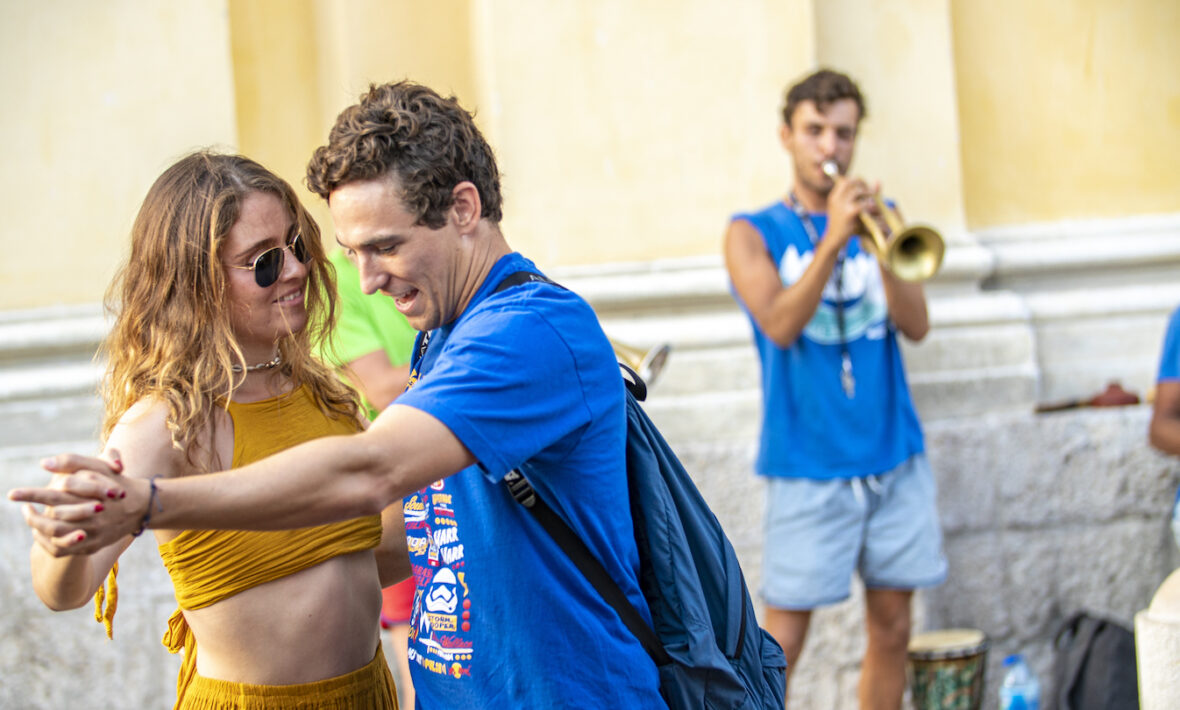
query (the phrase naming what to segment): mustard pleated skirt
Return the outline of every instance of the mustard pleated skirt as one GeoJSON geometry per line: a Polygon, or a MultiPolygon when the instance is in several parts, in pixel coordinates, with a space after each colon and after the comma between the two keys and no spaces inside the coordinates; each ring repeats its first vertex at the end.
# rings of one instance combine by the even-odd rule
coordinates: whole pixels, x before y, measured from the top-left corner
{"type": "Polygon", "coordinates": [[[344,675],[310,683],[290,685],[256,685],[212,679],[196,675],[176,707],[180,710],[398,710],[397,696],[394,681],[379,644],[374,659],[364,667],[344,675]]]}

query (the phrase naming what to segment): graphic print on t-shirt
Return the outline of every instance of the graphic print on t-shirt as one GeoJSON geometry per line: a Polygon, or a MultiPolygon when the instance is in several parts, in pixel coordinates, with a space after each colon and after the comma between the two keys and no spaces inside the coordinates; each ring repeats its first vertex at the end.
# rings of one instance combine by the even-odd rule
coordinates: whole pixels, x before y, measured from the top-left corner
{"type": "Polygon", "coordinates": [[[411,616],[408,658],[431,673],[459,678],[470,677],[474,649],[471,641],[472,615],[470,592],[467,582],[463,550],[451,495],[445,479],[406,497],[403,506],[408,548],[417,589],[411,616]]]}
{"type": "MultiPolygon", "coordinates": [[[[885,338],[887,309],[880,272],[875,260],[863,251],[844,260],[841,289],[844,307],[844,341],[850,342],[863,336],[873,340],[885,338]]],[[[836,274],[835,269],[825,286],[821,301],[815,313],[803,330],[803,334],[812,341],[822,344],[839,344],[841,337],[837,314],[838,293],[835,282],[836,274]]],[[[788,244],[778,268],[783,286],[790,286],[800,278],[813,261],[814,252],[809,250],[801,255],[794,244],[788,244]]]]}

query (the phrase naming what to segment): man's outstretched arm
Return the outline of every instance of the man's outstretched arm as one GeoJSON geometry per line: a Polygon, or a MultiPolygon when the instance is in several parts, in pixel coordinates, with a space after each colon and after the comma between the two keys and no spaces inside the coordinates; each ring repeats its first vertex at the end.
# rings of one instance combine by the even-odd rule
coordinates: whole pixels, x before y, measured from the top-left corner
{"type": "Polygon", "coordinates": [[[1155,401],[1149,431],[1149,438],[1151,445],[1163,452],[1174,455],[1180,455],[1180,380],[1162,380],[1157,383],[1155,401]]]}
{"type": "Polygon", "coordinates": [[[401,497],[474,464],[474,457],[446,426],[429,414],[404,405],[394,405],[383,412],[367,431],[348,436],[326,437],[309,441],[236,470],[177,479],[135,480],[114,475],[104,460],[65,454],[48,461],[47,469],[72,474],[59,490],[46,488],[13,489],[9,499],[51,505],[50,514],[39,521],[39,531],[55,545],[55,554],[89,553],[138,530],[146,516],[150,529],[287,529],[376,514],[401,497]],[[95,513],[93,504],[77,504],[75,495],[105,500],[103,512],[95,513]],[[112,499],[107,492],[113,488],[126,491],[126,497],[112,499]]]}

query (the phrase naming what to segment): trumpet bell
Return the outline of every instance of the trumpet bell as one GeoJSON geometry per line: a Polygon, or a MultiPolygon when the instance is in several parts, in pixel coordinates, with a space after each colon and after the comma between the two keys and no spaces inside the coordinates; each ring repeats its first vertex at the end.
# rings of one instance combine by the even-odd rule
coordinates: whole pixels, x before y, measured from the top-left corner
{"type": "Polygon", "coordinates": [[[885,258],[888,266],[900,279],[913,282],[926,280],[932,277],[941,266],[945,251],[945,242],[937,231],[924,225],[910,225],[889,240],[885,258]]]}
{"type": "Polygon", "coordinates": [[[626,344],[610,339],[611,344],[617,358],[637,373],[645,382],[649,386],[653,385],[667,362],[671,347],[669,343],[661,343],[647,350],[626,344]]]}

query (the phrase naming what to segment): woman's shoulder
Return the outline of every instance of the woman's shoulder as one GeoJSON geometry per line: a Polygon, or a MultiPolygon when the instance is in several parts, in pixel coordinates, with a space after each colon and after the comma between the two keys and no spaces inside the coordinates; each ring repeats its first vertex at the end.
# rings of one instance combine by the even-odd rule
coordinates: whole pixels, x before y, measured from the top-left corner
{"type": "Polygon", "coordinates": [[[112,438],[118,435],[126,436],[133,433],[137,440],[142,439],[146,442],[155,438],[159,438],[166,442],[171,440],[167,422],[168,416],[168,406],[164,400],[154,395],[148,395],[135,402],[120,415],[112,431],[112,438]]]}
{"type": "MultiPolygon", "coordinates": [[[[188,472],[187,457],[174,443],[173,428],[169,423],[170,410],[166,401],[159,396],[149,395],[137,401],[122,414],[108,437],[105,448],[118,450],[124,460],[133,459],[150,465],[155,471],[154,475],[169,477],[183,475],[188,472]]],[[[198,435],[196,443],[199,451],[208,447],[209,436],[207,432],[198,435]]]]}

